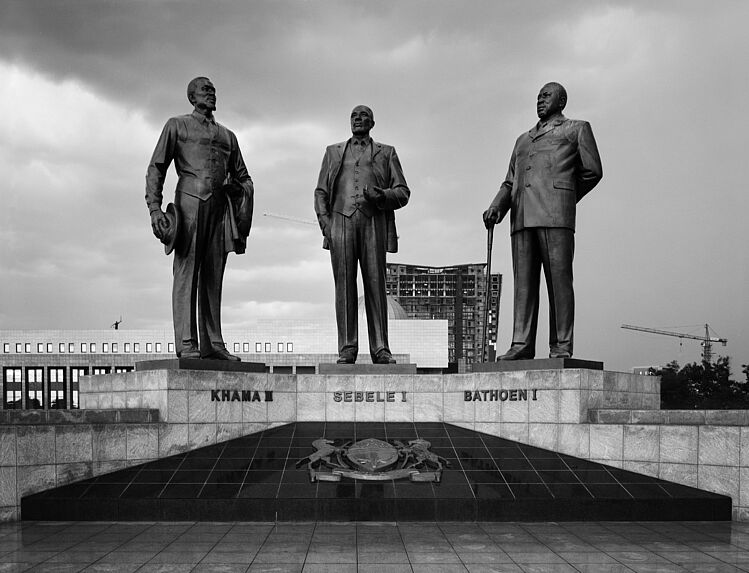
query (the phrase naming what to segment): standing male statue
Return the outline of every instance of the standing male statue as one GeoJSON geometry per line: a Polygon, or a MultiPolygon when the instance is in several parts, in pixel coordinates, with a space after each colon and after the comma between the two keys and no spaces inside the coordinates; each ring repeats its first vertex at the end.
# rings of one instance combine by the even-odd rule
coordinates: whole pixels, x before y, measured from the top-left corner
{"type": "Polygon", "coordinates": [[[411,195],[394,147],[373,141],[369,134],[375,123],[372,109],[361,105],[354,108],[350,117],[352,136],[348,141],[327,146],[314,196],[315,211],[324,237],[323,248],[330,250],[335,286],[335,301],[338,337],[339,364],[355,364],[358,352],[358,314],[357,265],[361,265],[371,358],[374,364],[395,364],[389,347],[388,338],[386,284],[386,252],[397,252],[397,239],[394,211],[406,205],[411,195]]]}
{"type": "Polygon", "coordinates": [[[487,228],[499,223],[511,210],[511,235],[514,287],[514,322],[512,346],[499,360],[534,359],[539,303],[540,270],[543,266],[549,297],[549,342],[551,359],[571,357],[573,352],[574,297],[572,265],[573,261],[576,203],[597,185],[602,177],[602,165],[589,122],[568,119],[561,114],[567,102],[566,90],[559,83],[549,83],[542,87],[537,98],[537,114],[540,120],[531,130],[518,138],[511,156],[508,172],[496,196],[482,217],[487,228]]]}
{"type": "Polygon", "coordinates": [[[166,244],[167,254],[174,249],[172,304],[176,354],[182,358],[202,358],[237,361],[241,360],[227,351],[221,332],[221,301],[223,276],[228,252],[244,253],[251,224],[254,190],[234,133],[215,121],[216,97],[215,87],[207,77],[197,77],[188,84],[187,98],[194,107],[193,113],[172,118],[167,121],[152,156],[146,175],[146,202],[150,212],[153,234],[166,244]],[[162,189],[167,170],[173,160],[179,178],[176,187],[174,205],[169,204],[166,214],[162,209],[162,189]]]}

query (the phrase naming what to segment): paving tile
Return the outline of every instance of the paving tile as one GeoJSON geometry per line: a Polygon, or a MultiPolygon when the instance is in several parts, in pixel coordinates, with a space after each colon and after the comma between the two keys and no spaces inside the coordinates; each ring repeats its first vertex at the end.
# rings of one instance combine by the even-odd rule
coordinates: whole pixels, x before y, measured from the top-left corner
{"type": "Polygon", "coordinates": [[[101,563],[95,563],[81,570],[86,573],[132,573],[140,568],[140,564],[121,564],[109,563],[105,564],[101,563]]]}
{"type": "Polygon", "coordinates": [[[137,573],[188,573],[192,571],[194,567],[192,564],[146,564],[137,570],[137,573]]]}
{"type": "Polygon", "coordinates": [[[357,573],[357,564],[329,563],[305,563],[301,573],[357,573]]]}
{"type": "Polygon", "coordinates": [[[466,564],[466,567],[470,573],[522,573],[523,571],[519,565],[510,563],[505,563],[501,564],[466,564]]]}
{"type": "Polygon", "coordinates": [[[207,564],[203,563],[199,564],[193,569],[191,573],[245,573],[249,566],[249,561],[247,564],[227,563],[209,563],[207,564]]]}
{"type": "Polygon", "coordinates": [[[581,573],[632,573],[634,570],[622,564],[602,564],[588,563],[584,564],[572,563],[574,568],[581,573]]]}
{"type": "Polygon", "coordinates": [[[447,564],[444,563],[440,564],[412,564],[413,573],[467,573],[468,570],[461,564],[447,564]]]}
{"type": "Polygon", "coordinates": [[[82,570],[86,566],[79,563],[52,563],[46,562],[26,570],[30,573],[76,573],[82,570]]]}
{"type": "Polygon", "coordinates": [[[253,563],[249,568],[247,573],[300,573],[302,570],[302,564],[273,564],[253,563]]]}

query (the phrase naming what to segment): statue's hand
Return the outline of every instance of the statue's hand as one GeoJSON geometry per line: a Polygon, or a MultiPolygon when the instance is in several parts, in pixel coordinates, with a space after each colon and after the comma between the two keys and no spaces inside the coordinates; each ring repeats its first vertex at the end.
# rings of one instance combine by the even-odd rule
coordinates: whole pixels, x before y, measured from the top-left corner
{"type": "Polygon", "coordinates": [[[231,198],[235,199],[241,196],[243,190],[241,186],[237,183],[234,180],[229,183],[223,185],[223,190],[226,195],[231,198]]]}
{"type": "Polygon", "coordinates": [[[319,223],[324,237],[330,241],[331,241],[331,222],[329,216],[320,216],[319,219],[319,223]]]}
{"type": "Polygon", "coordinates": [[[160,240],[164,238],[167,230],[169,226],[169,222],[164,212],[159,209],[151,212],[151,223],[153,232],[156,237],[160,240]]]}
{"type": "Polygon", "coordinates": [[[383,190],[376,186],[368,187],[370,186],[365,186],[363,191],[365,198],[379,207],[381,206],[385,199],[385,195],[383,190]]]}
{"type": "Polygon", "coordinates": [[[489,207],[483,214],[483,220],[486,228],[488,229],[495,225],[499,223],[501,219],[500,217],[499,210],[495,207],[489,207]]]}

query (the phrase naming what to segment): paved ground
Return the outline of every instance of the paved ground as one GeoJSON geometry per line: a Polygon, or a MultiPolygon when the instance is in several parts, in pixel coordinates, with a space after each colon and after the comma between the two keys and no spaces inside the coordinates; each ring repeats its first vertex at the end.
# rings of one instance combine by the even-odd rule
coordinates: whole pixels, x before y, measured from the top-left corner
{"type": "Polygon", "coordinates": [[[0,571],[91,572],[282,572],[464,573],[545,572],[658,572],[693,571],[702,573],[749,571],[749,524],[724,522],[550,523],[225,523],[26,522],[0,525],[0,571]]]}

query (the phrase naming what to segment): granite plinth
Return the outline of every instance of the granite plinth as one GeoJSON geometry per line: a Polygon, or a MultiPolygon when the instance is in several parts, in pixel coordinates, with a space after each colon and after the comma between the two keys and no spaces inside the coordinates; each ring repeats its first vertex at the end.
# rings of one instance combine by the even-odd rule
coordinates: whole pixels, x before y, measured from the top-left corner
{"type": "Polygon", "coordinates": [[[495,362],[477,363],[473,365],[473,372],[506,372],[536,370],[552,370],[575,369],[603,370],[603,362],[584,360],[573,358],[549,358],[547,359],[515,360],[503,360],[495,362]]]}
{"type": "Polygon", "coordinates": [[[417,374],[417,365],[412,363],[380,364],[348,364],[326,363],[320,363],[318,367],[319,374],[324,375],[380,375],[403,374],[417,374]]]}
{"type": "Polygon", "coordinates": [[[135,370],[140,372],[154,370],[193,370],[227,372],[240,372],[257,373],[266,371],[266,364],[257,362],[241,362],[220,360],[202,359],[175,358],[162,360],[142,361],[135,363],[135,370]]]}

